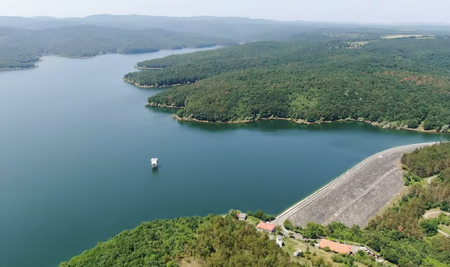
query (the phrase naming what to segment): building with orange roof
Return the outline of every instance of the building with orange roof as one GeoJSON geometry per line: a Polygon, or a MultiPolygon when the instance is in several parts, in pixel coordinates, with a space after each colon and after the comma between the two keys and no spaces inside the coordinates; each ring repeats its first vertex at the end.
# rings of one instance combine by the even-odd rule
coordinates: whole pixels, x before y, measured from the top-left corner
{"type": "Polygon", "coordinates": [[[265,223],[261,221],[257,226],[257,229],[265,231],[270,233],[274,232],[274,231],[276,227],[276,225],[269,223],[265,223]]]}
{"type": "Polygon", "coordinates": [[[319,247],[323,249],[326,247],[327,247],[332,251],[337,253],[346,254],[348,255],[352,253],[352,246],[335,242],[325,239],[321,239],[320,244],[319,242],[319,247]]]}

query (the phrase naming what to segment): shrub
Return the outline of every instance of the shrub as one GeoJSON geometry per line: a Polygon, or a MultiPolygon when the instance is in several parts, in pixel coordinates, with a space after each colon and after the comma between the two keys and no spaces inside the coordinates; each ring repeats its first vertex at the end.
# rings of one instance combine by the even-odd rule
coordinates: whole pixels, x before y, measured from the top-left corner
{"type": "Polygon", "coordinates": [[[430,219],[424,220],[420,222],[420,225],[424,230],[426,234],[426,235],[430,237],[438,234],[438,230],[439,220],[435,218],[430,219]]]}
{"type": "Polygon", "coordinates": [[[289,230],[293,230],[294,228],[294,227],[291,221],[289,220],[285,220],[283,226],[284,224],[285,229],[289,230]]]}

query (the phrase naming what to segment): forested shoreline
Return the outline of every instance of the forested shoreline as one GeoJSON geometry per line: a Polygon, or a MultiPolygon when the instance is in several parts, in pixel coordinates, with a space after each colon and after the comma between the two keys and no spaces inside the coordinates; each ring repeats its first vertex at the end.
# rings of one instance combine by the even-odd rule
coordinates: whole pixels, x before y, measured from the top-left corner
{"type": "Polygon", "coordinates": [[[138,67],[159,68],[126,74],[124,78],[139,85],[157,87],[182,84],[150,97],[148,101],[150,106],[164,105],[182,107],[176,115],[185,120],[193,120],[213,122],[252,122],[260,119],[277,118],[289,119],[297,122],[318,123],[343,120],[349,120],[369,122],[388,128],[448,132],[450,123],[450,82],[448,75],[450,64],[450,40],[445,36],[438,36],[431,38],[375,39],[355,49],[348,41],[337,40],[329,41],[270,42],[261,42],[190,54],[173,56],[138,63],[138,67]]]}
{"type": "Polygon", "coordinates": [[[210,38],[188,33],[177,33],[161,29],[138,30],[104,27],[88,25],[78,25],[65,27],[37,30],[6,28],[0,28],[0,69],[8,70],[19,69],[27,69],[35,67],[40,57],[48,55],[54,55],[71,58],[91,58],[99,55],[116,53],[121,54],[132,54],[156,52],[163,49],[170,50],[188,48],[199,48],[210,47],[222,44],[225,45],[230,45],[235,43],[219,38],[210,38]]]}

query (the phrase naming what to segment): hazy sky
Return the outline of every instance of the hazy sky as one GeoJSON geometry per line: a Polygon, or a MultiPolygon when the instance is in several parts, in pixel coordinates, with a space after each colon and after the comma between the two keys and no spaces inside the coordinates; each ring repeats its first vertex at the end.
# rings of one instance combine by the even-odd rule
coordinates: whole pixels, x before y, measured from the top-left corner
{"type": "Polygon", "coordinates": [[[389,23],[416,22],[437,23],[450,23],[450,0],[219,0],[90,0],[0,0],[0,16],[45,16],[68,17],[82,17],[94,14],[134,14],[172,16],[199,16],[203,15],[218,16],[235,16],[281,20],[293,20],[346,22],[389,23]]]}

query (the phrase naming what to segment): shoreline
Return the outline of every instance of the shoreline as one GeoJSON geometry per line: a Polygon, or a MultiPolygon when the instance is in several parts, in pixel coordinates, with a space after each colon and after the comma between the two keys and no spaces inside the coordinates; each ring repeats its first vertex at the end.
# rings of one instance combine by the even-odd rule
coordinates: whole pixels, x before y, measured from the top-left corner
{"type": "Polygon", "coordinates": [[[149,86],[141,85],[138,83],[131,80],[127,79],[124,77],[123,76],[123,80],[128,83],[133,85],[139,88],[145,88],[143,89],[150,88],[155,88],[155,86],[151,85],[153,86],[149,86]]]}
{"type": "MultiPolygon", "coordinates": [[[[36,65],[34,66],[23,68],[0,68],[0,72],[5,71],[16,71],[25,70],[29,70],[34,69],[39,67],[36,65]]],[[[38,63],[37,61],[36,63],[38,63]]]]}
{"type": "MultiPolygon", "coordinates": [[[[51,54],[53,53],[45,54],[41,54],[36,56],[40,58],[37,62],[33,62],[34,64],[38,63],[43,62],[42,56],[43,57],[49,56],[53,56],[71,59],[89,59],[94,58],[98,56],[109,55],[113,54],[124,55],[129,55],[146,54],[155,53],[163,51],[173,51],[187,49],[205,49],[210,48],[227,46],[228,45],[224,45],[216,44],[217,45],[203,47],[197,48],[199,47],[190,47],[188,46],[181,49],[158,49],[157,51],[153,51],[142,53],[118,53],[102,52],[98,54],[89,56],[74,56],[59,54],[51,54]]],[[[33,69],[38,67],[38,65],[33,66],[35,67],[19,68],[0,68],[0,71],[7,71],[24,70],[28,70],[33,69]]],[[[144,88],[152,88],[155,86],[151,87],[147,87],[145,86],[136,85],[137,87],[144,88]]],[[[133,84],[135,83],[131,82],[129,82],[133,84]]]]}
{"type": "MultiPolygon", "coordinates": [[[[188,119],[190,118],[182,118],[175,114],[171,116],[179,121],[188,122],[210,123],[217,124],[242,124],[251,123],[259,121],[279,120],[288,121],[298,124],[305,125],[316,125],[332,123],[341,122],[359,122],[369,124],[373,126],[385,129],[399,130],[412,131],[426,133],[442,133],[444,132],[439,132],[435,130],[424,130],[420,125],[417,129],[403,127],[395,128],[383,127],[382,123],[378,122],[364,121],[360,121],[356,119],[341,119],[333,121],[309,122],[301,119],[295,120],[296,119],[274,117],[264,118],[248,120],[242,120],[223,122],[214,122],[203,120],[199,120],[194,118],[188,119]]],[[[144,106],[149,107],[153,107],[168,108],[181,109],[185,107],[183,107],[164,105],[152,103],[148,103],[144,106]]]]}
{"type": "MultiPolygon", "coordinates": [[[[148,85],[142,85],[139,83],[132,80],[126,79],[128,78],[123,77],[123,80],[128,83],[133,85],[138,88],[145,89],[152,88],[157,89],[161,89],[169,87],[174,87],[184,85],[182,84],[176,84],[160,86],[148,85]]],[[[158,107],[155,103],[155,106],[153,107],[158,107]]],[[[166,104],[166,107],[173,107],[171,106],[167,106],[166,104]]],[[[175,107],[178,108],[183,108],[181,107],[175,107]]],[[[149,103],[146,104],[147,107],[147,104],[151,104],[149,103]]],[[[165,105],[160,105],[163,106],[165,105]]]]}
{"type": "Polygon", "coordinates": [[[142,67],[137,66],[134,68],[141,70],[160,70],[165,68],[156,68],[142,67]]]}

